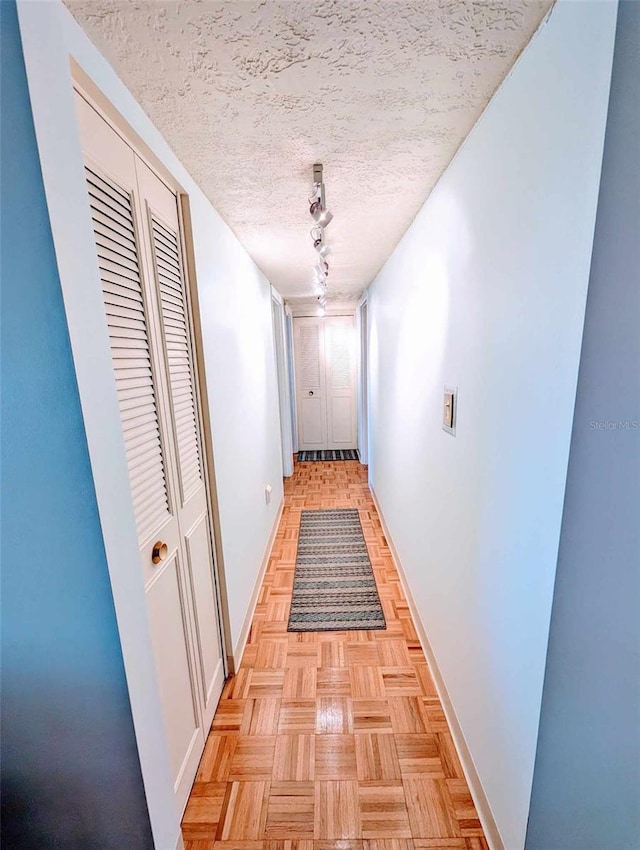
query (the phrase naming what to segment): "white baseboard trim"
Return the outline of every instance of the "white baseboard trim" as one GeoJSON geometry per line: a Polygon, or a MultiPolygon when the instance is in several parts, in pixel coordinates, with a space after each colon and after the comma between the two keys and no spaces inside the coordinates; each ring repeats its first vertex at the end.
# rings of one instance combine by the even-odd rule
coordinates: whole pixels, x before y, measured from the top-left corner
{"type": "Polygon", "coordinates": [[[185,850],[184,842],[183,840],[182,833],[180,832],[177,839],[175,847],[175,850],[185,850]]]}
{"type": "Polygon", "coordinates": [[[488,843],[491,850],[505,850],[505,846],[496,823],[489,803],[449,695],[427,635],[392,538],[375,492],[369,482],[370,489],[393,560],[396,567],[427,662],[452,735],[471,794],[488,843]]]}
{"type": "Polygon", "coordinates": [[[233,652],[233,658],[229,660],[229,673],[234,674],[240,667],[250,630],[250,629],[264,578],[284,507],[284,497],[280,502],[258,574],[251,597],[240,635],[233,652]]]}

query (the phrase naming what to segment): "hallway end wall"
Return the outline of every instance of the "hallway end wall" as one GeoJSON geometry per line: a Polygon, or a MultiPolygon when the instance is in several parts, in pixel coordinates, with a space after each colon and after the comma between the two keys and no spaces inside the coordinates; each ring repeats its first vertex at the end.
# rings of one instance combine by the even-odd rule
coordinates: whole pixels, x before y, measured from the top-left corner
{"type": "Polygon", "coordinates": [[[500,89],[369,290],[370,350],[370,480],[408,582],[485,796],[506,850],[523,850],[536,747],[540,707],[608,99],[616,10],[614,3],[575,3],[559,1],[500,89]],[[444,386],[458,387],[457,429],[454,437],[442,428],[444,386]]]}

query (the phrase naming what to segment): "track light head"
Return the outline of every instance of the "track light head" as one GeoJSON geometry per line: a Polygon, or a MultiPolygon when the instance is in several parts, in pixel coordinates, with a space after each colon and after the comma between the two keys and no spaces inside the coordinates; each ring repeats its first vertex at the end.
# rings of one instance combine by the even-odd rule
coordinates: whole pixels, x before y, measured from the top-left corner
{"type": "Polygon", "coordinates": [[[326,279],[329,270],[328,263],[321,261],[315,267],[316,276],[322,281],[326,279]]]}
{"type": "Polygon", "coordinates": [[[318,226],[313,228],[310,232],[314,247],[320,256],[322,258],[326,257],[330,251],[329,247],[326,243],[324,229],[323,227],[318,226]]]}
{"type": "Polygon", "coordinates": [[[318,250],[324,243],[324,231],[322,227],[317,227],[312,228],[310,232],[314,247],[318,250]]]}
{"type": "Polygon", "coordinates": [[[315,182],[313,189],[313,194],[309,200],[310,206],[310,213],[315,220],[319,219],[326,207],[325,202],[324,184],[321,182],[315,182]]]}

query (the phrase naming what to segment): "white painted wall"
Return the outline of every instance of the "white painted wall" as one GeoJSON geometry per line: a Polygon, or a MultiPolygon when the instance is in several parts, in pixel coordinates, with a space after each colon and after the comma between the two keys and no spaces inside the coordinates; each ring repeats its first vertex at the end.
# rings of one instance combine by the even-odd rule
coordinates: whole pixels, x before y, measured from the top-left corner
{"type": "Polygon", "coordinates": [[[158,697],[121,429],[84,178],[82,156],[75,116],[69,59],[74,58],[190,196],[208,392],[214,448],[221,531],[233,644],[236,648],[283,495],[277,388],[273,343],[270,286],[113,71],[58,0],[38,3],[18,0],[19,18],[35,127],[94,478],[145,787],[156,847],[165,850],[181,845],[158,697]],[[274,488],[270,505],[265,504],[264,485],[274,488]]]}
{"type": "Polygon", "coordinates": [[[598,188],[611,66],[616,3],[560,1],[496,96],[369,291],[370,329],[370,479],[407,577],[453,706],[507,850],[523,848],[529,803],[598,188]],[[459,386],[456,438],[441,428],[444,384],[459,386]]]}

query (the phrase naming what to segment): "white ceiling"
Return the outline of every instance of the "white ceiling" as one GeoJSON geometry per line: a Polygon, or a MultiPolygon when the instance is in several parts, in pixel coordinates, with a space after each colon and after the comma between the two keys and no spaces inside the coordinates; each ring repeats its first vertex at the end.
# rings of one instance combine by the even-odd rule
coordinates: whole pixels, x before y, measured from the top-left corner
{"type": "Polygon", "coordinates": [[[312,224],[308,208],[313,162],[323,162],[328,206],[335,216],[326,233],[331,246],[329,295],[339,300],[357,297],[370,282],[395,247],[432,188],[552,4],[552,0],[224,0],[135,0],[64,0],[67,6],[133,93],[215,207],[220,212],[273,285],[289,300],[309,296],[315,255],[308,232],[312,224]]]}

